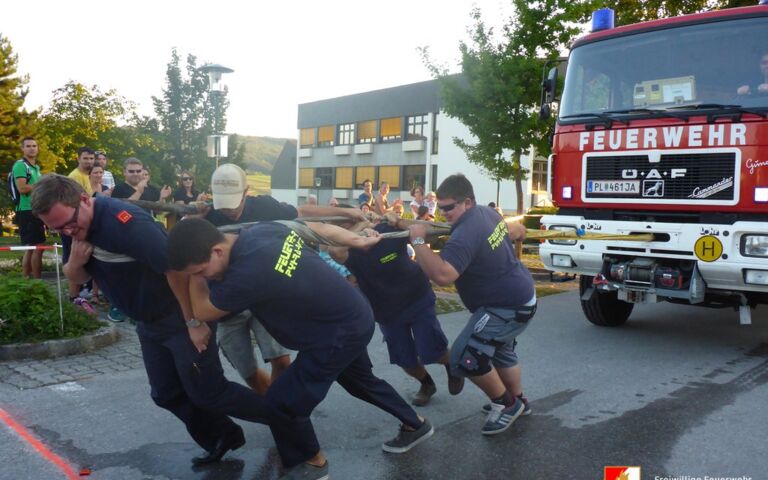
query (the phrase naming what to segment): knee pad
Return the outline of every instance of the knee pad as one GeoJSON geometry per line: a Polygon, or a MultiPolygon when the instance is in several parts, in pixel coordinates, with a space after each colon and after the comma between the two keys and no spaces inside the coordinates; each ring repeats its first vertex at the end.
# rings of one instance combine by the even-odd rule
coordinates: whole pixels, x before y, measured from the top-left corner
{"type": "Polygon", "coordinates": [[[476,348],[471,345],[467,344],[464,350],[458,360],[458,364],[455,366],[466,376],[480,376],[490,372],[492,368],[491,363],[492,357],[488,355],[480,349],[476,348]]]}

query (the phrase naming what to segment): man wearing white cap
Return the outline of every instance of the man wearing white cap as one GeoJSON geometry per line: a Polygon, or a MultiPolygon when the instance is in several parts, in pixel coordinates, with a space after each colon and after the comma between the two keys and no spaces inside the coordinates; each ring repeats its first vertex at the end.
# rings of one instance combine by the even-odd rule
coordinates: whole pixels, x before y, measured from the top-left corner
{"type": "MultiPolygon", "coordinates": [[[[243,169],[233,164],[222,164],[213,172],[211,184],[213,199],[213,208],[203,217],[216,226],[250,222],[280,220],[291,220],[301,216],[306,217],[329,216],[345,216],[356,221],[364,220],[362,213],[359,209],[303,205],[298,208],[279,202],[269,195],[248,196],[247,175],[243,169]]],[[[290,364],[289,351],[278,343],[249,311],[244,311],[226,319],[220,320],[217,337],[221,349],[249,386],[260,393],[264,393],[268,387],[290,364]],[[270,362],[272,369],[271,379],[264,370],[258,368],[251,342],[250,331],[253,331],[265,362],[270,362]]]]}

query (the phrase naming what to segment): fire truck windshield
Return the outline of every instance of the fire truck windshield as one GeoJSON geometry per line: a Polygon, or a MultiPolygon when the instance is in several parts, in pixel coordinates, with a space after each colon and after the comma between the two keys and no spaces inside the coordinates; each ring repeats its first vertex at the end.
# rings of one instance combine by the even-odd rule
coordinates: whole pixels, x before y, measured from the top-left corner
{"type": "Polygon", "coordinates": [[[719,106],[742,107],[760,111],[768,106],[768,16],[706,23],[668,28],[601,40],[579,46],[572,50],[568,63],[565,86],[560,107],[560,120],[569,123],[583,121],[596,117],[630,115],[634,116],[654,115],[668,111],[670,116],[682,115],[689,106],[691,110],[702,107],[715,108],[719,106]]]}

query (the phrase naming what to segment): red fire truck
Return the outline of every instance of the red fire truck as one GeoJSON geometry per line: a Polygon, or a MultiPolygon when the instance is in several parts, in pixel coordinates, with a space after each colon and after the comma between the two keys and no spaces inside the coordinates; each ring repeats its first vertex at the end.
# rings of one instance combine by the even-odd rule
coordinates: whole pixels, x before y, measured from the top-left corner
{"type": "MultiPolygon", "coordinates": [[[[749,324],[754,306],[768,303],[768,5],[760,5],[689,15],[614,28],[610,25],[576,40],[571,49],[548,168],[549,191],[559,213],[541,218],[546,229],[573,231],[585,239],[545,241],[540,250],[543,263],[552,271],[580,274],[581,305],[589,321],[600,326],[618,326],[627,321],[635,304],[665,301],[701,306],[737,308],[741,323],[749,324]],[[621,241],[587,240],[590,233],[652,234],[652,241],[621,241]]],[[[553,69],[544,83],[546,103],[554,99],[557,72],[553,69]]]]}

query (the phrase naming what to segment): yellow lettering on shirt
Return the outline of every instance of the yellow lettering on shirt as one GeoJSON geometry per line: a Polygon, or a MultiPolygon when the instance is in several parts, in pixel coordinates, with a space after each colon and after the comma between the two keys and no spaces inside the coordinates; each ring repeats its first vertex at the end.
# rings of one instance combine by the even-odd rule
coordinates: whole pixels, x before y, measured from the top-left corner
{"type": "Polygon", "coordinates": [[[398,253],[393,252],[380,258],[379,260],[381,264],[385,264],[390,262],[394,260],[398,257],[398,253]]]}
{"type": "Polygon", "coordinates": [[[489,243],[492,251],[493,250],[497,249],[508,235],[508,229],[506,224],[504,220],[501,220],[496,226],[491,234],[487,239],[489,243]]]}
{"type": "Polygon", "coordinates": [[[286,238],[282,248],[281,253],[274,268],[277,271],[285,275],[290,278],[297,267],[302,253],[302,248],[304,244],[303,240],[293,230],[286,238]]]}

